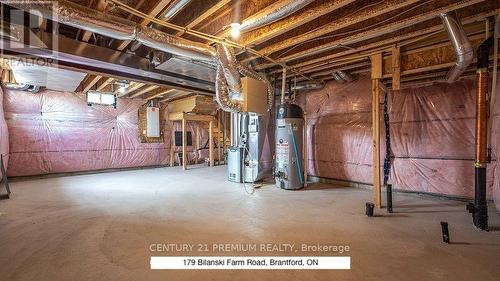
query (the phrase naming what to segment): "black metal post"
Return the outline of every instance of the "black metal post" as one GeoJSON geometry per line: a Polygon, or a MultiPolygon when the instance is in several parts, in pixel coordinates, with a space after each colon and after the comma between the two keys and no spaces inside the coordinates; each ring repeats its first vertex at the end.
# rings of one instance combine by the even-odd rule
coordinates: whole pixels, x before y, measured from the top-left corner
{"type": "Polygon", "coordinates": [[[392,195],[392,184],[387,184],[389,185],[386,185],[387,208],[387,210],[390,214],[391,213],[393,212],[392,195]]]}

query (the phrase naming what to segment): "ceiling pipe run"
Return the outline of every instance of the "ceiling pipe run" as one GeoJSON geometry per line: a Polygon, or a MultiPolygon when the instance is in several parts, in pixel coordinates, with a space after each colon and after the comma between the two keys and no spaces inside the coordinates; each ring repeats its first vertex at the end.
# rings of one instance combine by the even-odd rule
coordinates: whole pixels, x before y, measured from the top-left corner
{"type": "Polygon", "coordinates": [[[345,81],[349,83],[353,81],[353,77],[349,74],[343,71],[339,70],[340,71],[336,71],[336,72],[340,77],[341,78],[345,81]]]}
{"type": "Polygon", "coordinates": [[[294,85],[291,86],[291,90],[292,92],[299,91],[303,91],[316,90],[323,89],[325,84],[324,83],[316,82],[312,82],[310,83],[306,83],[294,85]]]}
{"type": "Polygon", "coordinates": [[[274,9],[263,15],[261,15],[255,18],[251,18],[243,21],[240,26],[240,31],[243,32],[250,31],[269,24],[279,20],[292,14],[314,1],[315,0],[284,0],[276,4],[277,5],[274,9]]]}
{"type": "Polygon", "coordinates": [[[459,77],[467,68],[471,63],[473,59],[473,50],[471,44],[463,27],[455,12],[450,12],[448,13],[443,13],[440,15],[445,29],[447,32],[450,40],[455,52],[456,58],[456,63],[454,67],[448,72],[446,79],[449,84],[457,80],[459,77]]]}
{"type": "Polygon", "coordinates": [[[241,111],[238,100],[234,100],[232,96],[238,97],[241,91],[238,85],[239,76],[235,69],[242,75],[256,79],[265,83],[268,90],[268,110],[271,110],[273,102],[273,94],[271,84],[265,75],[260,74],[238,62],[234,56],[233,52],[226,48],[219,48],[219,53],[213,47],[174,36],[150,27],[138,26],[137,23],[114,16],[106,14],[63,0],[57,2],[21,1],[2,1],[6,4],[38,16],[42,16],[60,23],[113,38],[118,40],[135,41],[152,48],[175,55],[209,63],[217,64],[216,79],[216,99],[221,107],[226,111],[241,111]]]}
{"type": "Polygon", "coordinates": [[[169,8],[166,11],[164,15],[164,19],[168,21],[178,14],[186,5],[190,3],[190,0],[177,0],[172,4],[171,4],[169,8]]]}

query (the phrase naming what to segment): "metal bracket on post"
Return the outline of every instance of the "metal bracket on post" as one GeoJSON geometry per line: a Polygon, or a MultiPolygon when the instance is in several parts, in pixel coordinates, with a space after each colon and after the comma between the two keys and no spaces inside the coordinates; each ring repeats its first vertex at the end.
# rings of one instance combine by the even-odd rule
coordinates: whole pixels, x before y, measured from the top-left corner
{"type": "Polygon", "coordinates": [[[9,185],[5,168],[3,160],[3,155],[0,155],[0,170],[2,174],[2,178],[0,182],[0,184],[3,183],[4,183],[7,193],[7,194],[0,195],[0,200],[5,199],[9,199],[11,193],[9,185]]]}

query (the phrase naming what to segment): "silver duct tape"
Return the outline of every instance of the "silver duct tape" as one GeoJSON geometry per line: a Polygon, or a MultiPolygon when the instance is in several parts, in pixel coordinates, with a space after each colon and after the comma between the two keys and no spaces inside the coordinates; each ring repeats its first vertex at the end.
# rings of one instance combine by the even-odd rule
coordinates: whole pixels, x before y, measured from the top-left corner
{"type": "Polygon", "coordinates": [[[336,71],[336,72],[340,78],[341,78],[347,82],[352,82],[353,80],[352,76],[349,74],[343,71],[339,70],[340,71],[336,71]]]}
{"type": "Polygon", "coordinates": [[[311,90],[315,90],[324,88],[324,83],[316,82],[311,82],[313,83],[308,83],[300,84],[293,86],[292,87],[292,91],[298,91],[311,90]]]}
{"type": "Polygon", "coordinates": [[[229,94],[228,86],[225,79],[222,66],[218,64],[216,72],[216,94],[215,98],[216,102],[220,105],[221,109],[228,112],[232,112],[236,113],[241,111],[241,104],[230,99],[229,94]]]}
{"type": "Polygon", "coordinates": [[[169,6],[164,15],[164,19],[168,21],[178,14],[188,3],[189,5],[190,0],[176,0],[174,3],[169,6]]]}
{"type": "Polygon", "coordinates": [[[340,83],[344,83],[345,81],[335,70],[332,74],[333,78],[338,82],[340,83]]]}
{"type": "Polygon", "coordinates": [[[101,12],[66,1],[49,2],[41,1],[2,1],[5,3],[19,9],[27,11],[33,14],[38,14],[46,18],[48,18],[63,24],[93,32],[119,40],[135,40],[136,26],[134,22],[110,15],[105,15],[101,12]]]}
{"type": "Polygon", "coordinates": [[[136,40],[146,46],[159,50],[181,56],[188,57],[195,60],[206,61],[213,61],[214,59],[215,51],[209,46],[173,36],[173,35],[168,34],[150,27],[140,27],[138,30],[136,40]]]}
{"type": "Polygon", "coordinates": [[[456,81],[459,77],[467,68],[472,62],[473,58],[473,50],[469,40],[458,18],[454,12],[444,13],[440,15],[443,22],[444,27],[448,34],[448,36],[454,49],[456,57],[456,63],[454,67],[449,71],[446,78],[449,83],[456,81]]]}
{"type": "Polygon", "coordinates": [[[216,44],[216,54],[223,73],[230,91],[232,99],[237,99],[241,100],[242,97],[241,92],[242,85],[241,84],[240,74],[237,67],[238,63],[236,59],[232,48],[225,46],[222,44],[216,44]]]}
{"type": "Polygon", "coordinates": [[[290,0],[288,1],[283,1],[282,5],[273,10],[268,13],[257,18],[252,19],[244,20],[240,27],[241,32],[252,30],[279,20],[299,10],[309,4],[315,0],[290,0]]]}

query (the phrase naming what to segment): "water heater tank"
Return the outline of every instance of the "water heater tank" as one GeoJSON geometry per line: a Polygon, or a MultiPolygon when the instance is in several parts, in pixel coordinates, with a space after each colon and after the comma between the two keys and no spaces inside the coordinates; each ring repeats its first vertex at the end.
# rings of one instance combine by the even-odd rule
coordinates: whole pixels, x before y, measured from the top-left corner
{"type": "Polygon", "coordinates": [[[304,128],[303,111],[299,106],[292,104],[280,104],[277,109],[276,132],[276,146],[275,177],[276,185],[281,188],[295,190],[300,189],[304,186],[303,140],[303,126],[304,128]]]}

